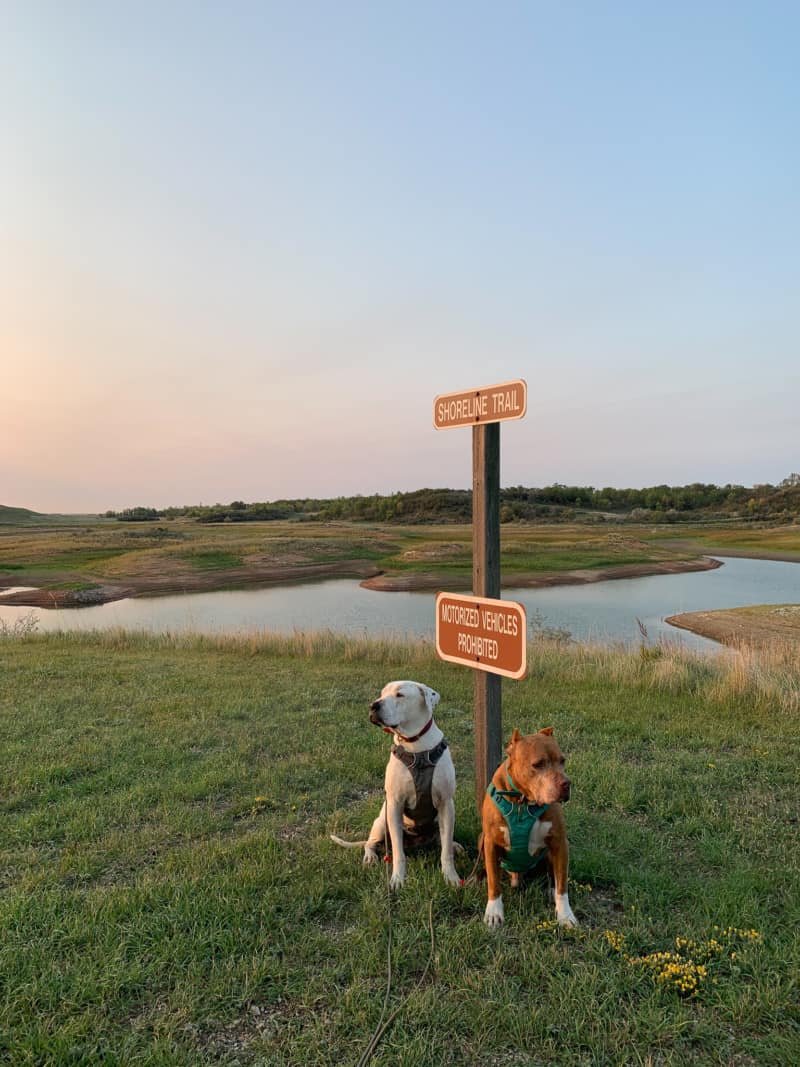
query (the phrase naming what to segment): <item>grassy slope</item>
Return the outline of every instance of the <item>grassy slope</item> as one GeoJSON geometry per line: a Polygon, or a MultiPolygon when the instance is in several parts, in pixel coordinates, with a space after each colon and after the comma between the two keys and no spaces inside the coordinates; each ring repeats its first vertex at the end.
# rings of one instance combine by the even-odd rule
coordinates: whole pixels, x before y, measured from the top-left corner
{"type": "Polygon", "coordinates": [[[722,555],[731,550],[756,557],[762,554],[784,556],[788,559],[794,557],[800,562],[800,524],[771,527],[753,524],[713,528],[693,527],[667,529],[663,527],[643,536],[649,541],[665,540],[669,543],[685,544],[687,548],[693,546],[704,552],[717,552],[722,555]]]}
{"type": "Polygon", "coordinates": [[[0,505],[0,523],[7,524],[24,525],[33,522],[42,521],[45,517],[28,509],[23,508],[0,505]]]}
{"type": "Polygon", "coordinates": [[[73,525],[95,520],[95,516],[83,515],[69,515],[38,513],[25,508],[13,507],[0,505],[0,526],[34,526],[73,525]]]}
{"type": "MultiPolygon", "coordinates": [[[[357,853],[333,847],[327,834],[362,836],[378,808],[388,739],[366,722],[368,702],[389,677],[419,677],[444,694],[436,717],[450,738],[459,777],[456,836],[472,851],[478,830],[472,802],[471,672],[439,661],[423,646],[368,645],[329,637],[212,642],[107,635],[0,640],[0,1063],[158,1065],[355,1063],[377,1025],[386,981],[387,905],[384,868],[363,870],[357,853]]],[[[800,883],[797,861],[798,684],[796,671],[730,657],[717,662],[543,646],[533,653],[528,680],[504,684],[504,732],[553,724],[569,759],[575,794],[567,810],[573,853],[573,906],[583,925],[574,935],[550,929],[551,906],[538,885],[506,898],[507,926],[498,934],[483,927],[484,888],[447,889],[431,854],[412,857],[406,886],[392,907],[394,966],[392,1006],[414,987],[429,953],[425,922],[432,899],[436,938],[435,966],[379,1046],[376,1064],[783,1064],[800,1058],[797,992],[800,883]],[[676,936],[707,942],[716,927],[757,928],[764,942],[731,945],[690,998],[613,947],[619,935],[630,958],[674,949],[676,936]]]]}

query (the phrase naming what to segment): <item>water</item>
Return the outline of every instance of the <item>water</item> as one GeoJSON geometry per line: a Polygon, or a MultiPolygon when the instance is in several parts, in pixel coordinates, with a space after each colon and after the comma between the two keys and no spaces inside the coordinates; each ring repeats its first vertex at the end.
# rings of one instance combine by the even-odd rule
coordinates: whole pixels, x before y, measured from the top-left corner
{"type": "MultiPolygon", "coordinates": [[[[255,589],[134,599],[77,609],[49,610],[4,606],[0,597],[0,620],[10,624],[34,610],[40,631],[121,627],[159,632],[195,631],[213,633],[330,629],[360,636],[423,636],[433,641],[435,633],[434,593],[382,593],[362,589],[354,579],[336,579],[309,583],[284,585],[255,589]]],[[[566,629],[578,640],[638,642],[641,638],[637,622],[639,618],[653,641],[665,637],[696,649],[718,650],[716,643],[668,625],[663,618],[681,612],[743,606],[751,604],[800,602],[800,566],[793,563],[730,558],[717,570],[608,581],[587,585],[503,590],[503,597],[524,603],[529,618],[542,617],[545,626],[566,629]]]]}

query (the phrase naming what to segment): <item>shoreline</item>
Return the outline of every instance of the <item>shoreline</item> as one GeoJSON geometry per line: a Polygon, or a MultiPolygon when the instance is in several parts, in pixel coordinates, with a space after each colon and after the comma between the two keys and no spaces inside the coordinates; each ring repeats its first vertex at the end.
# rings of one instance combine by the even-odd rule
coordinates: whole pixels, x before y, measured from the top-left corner
{"type": "MultiPolygon", "coordinates": [[[[717,550],[711,550],[714,556],[723,559],[728,557],[779,562],[800,563],[800,554],[796,553],[753,549],[740,549],[729,547],[725,547],[717,550]]],[[[703,547],[700,543],[680,540],[665,540],[660,543],[665,547],[678,549],[702,551],[703,547]]]]}
{"type": "Polygon", "coordinates": [[[763,605],[682,613],[665,618],[666,623],[730,647],[739,648],[746,646],[764,648],[774,645],[776,641],[800,643],[800,605],[786,604],[782,605],[763,605]]]}
{"type": "MultiPolygon", "coordinates": [[[[705,556],[691,560],[662,561],[643,564],[625,564],[594,569],[583,569],[541,574],[514,573],[500,582],[502,588],[542,588],[566,585],[590,584],[604,581],[667,574],[674,574],[717,569],[723,565],[719,560],[705,556]]],[[[364,580],[360,583],[362,587],[381,592],[416,591],[434,591],[446,588],[456,591],[472,590],[472,574],[455,574],[443,572],[428,572],[410,575],[394,575],[380,574],[364,580]]]]}
{"type": "MultiPolygon", "coordinates": [[[[127,598],[149,597],[187,593],[211,592],[335,578],[356,578],[363,588],[380,592],[421,592],[448,589],[455,591],[472,590],[472,573],[425,572],[389,575],[365,560],[348,560],[330,563],[242,568],[209,574],[132,578],[117,582],[98,583],[95,587],[76,590],[33,588],[0,598],[0,605],[19,606],[47,609],[76,608],[99,605],[127,598]]],[[[539,588],[567,585],[589,584],[603,581],[710,570],[723,566],[718,559],[704,556],[696,559],[665,561],[537,574],[515,573],[501,583],[504,588],[539,588]]]]}
{"type": "MultiPolygon", "coordinates": [[[[23,606],[47,609],[76,608],[100,605],[120,600],[190,593],[215,592],[252,587],[264,587],[275,584],[313,581],[339,577],[365,579],[381,573],[371,562],[360,560],[347,560],[330,563],[239,568],[210,573],[189,575],[131,577],[118,582],[100,582],[89,588],[75,590],[35,588],[0,597],[0,605],[23,606]]],[[[19,584],[18,577],[13,584],[19,584]]]]}

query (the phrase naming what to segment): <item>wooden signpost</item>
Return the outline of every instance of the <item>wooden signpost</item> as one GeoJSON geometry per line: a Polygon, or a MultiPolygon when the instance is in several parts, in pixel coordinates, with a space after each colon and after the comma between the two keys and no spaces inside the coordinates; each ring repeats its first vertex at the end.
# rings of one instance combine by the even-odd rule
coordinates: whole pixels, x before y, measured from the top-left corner
{"type": "Polygon", "coordinates": [[[474,668],[475,775],[476,799],[480,809],[485,789],[502,757],[502,717],[501,676],[520,678],[525,674],[526,621],[524,606],[500,599],[500,422],[524,417],[527,409],[527,388],[524,379],[478,389],[437,396],[434,401],[434,425],[438,430],[471,425],[473,429],[473,599],[442,593],[437,598],[437,653],[444,659],[462,663],[474,668]],[[506,619],[509,632],[502,635],[503,656],[501,660],[499,630],[487,630],[481,626],[481,609],[506,619]],[[478,626],[468,625],[468,620],[476,621],[469,608],[478,611],[478,626]],[[440,621],[440,610],[449,606],[454,608],[440,621]],[[517,634],[511,635],[511,618],[517,619],[517,634]],[[458,600],[466,610],[462,614],[455,610],[458,600]],[[489,642],[497,642],[497,650],[489,642]]]}

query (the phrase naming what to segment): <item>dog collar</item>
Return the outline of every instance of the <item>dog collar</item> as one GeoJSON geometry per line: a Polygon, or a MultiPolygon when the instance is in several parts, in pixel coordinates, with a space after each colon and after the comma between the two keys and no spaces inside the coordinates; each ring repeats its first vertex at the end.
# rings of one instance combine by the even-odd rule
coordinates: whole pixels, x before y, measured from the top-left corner
{"type": "Polygon", "coordinates": [[[431,718],[419,733],[413,736],[404,736],[394,729],[388,727],[384,727],[384,732],[395,735],[400,740],[403,742],[410,743],[416,741],[427,733],[433,725],[433,718],[431,718]]]}
{"type": "Polygon", "coordinates": [[[549,805],[538,806],[528,798],[514,783],[506,760],[503,765],[509,789],[505,790],[500,790],[490,783],[491,788],[493,792],[492,795],[497,795],[503,797],[511,798],[514,803],[522,804],[526,804],[530,810],[539,807],[544,811],[549,805]]]}
{"type": "Polygon", "coordinates": [[[492,795],[498,795],[504,797],[511,797],[520,802],[527,799],[524,795],[515,785],[511,777],[507,760],[504,764],[505,774],[509,788],[506,790],[499,790],[490,783],[492,791],[492,795]]]}

